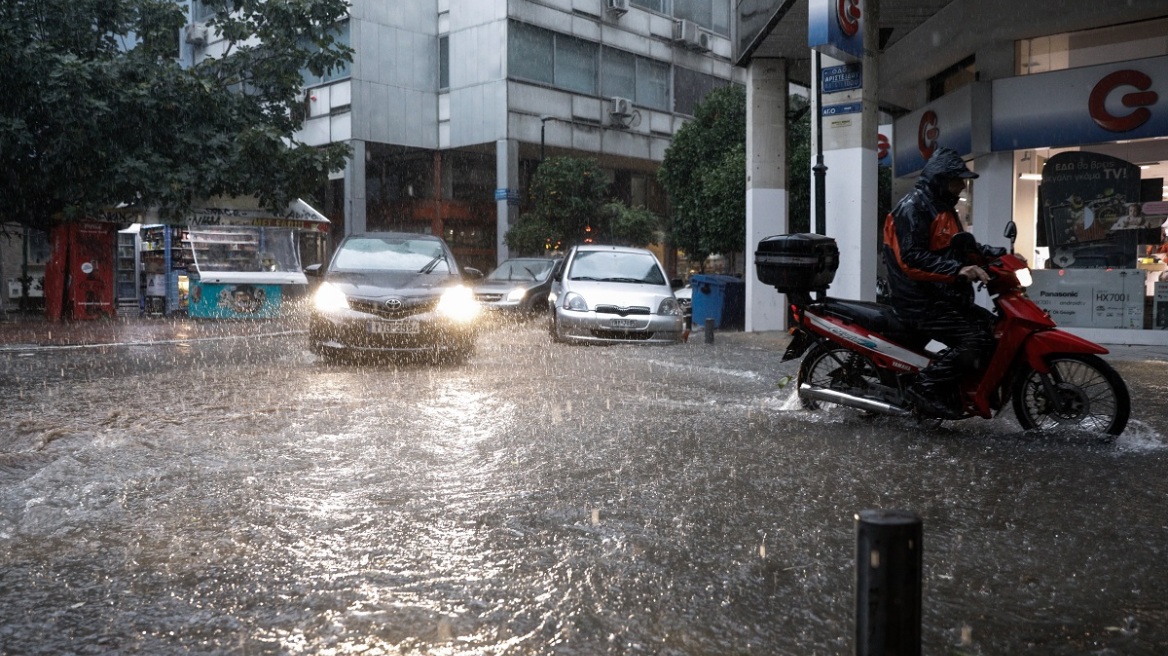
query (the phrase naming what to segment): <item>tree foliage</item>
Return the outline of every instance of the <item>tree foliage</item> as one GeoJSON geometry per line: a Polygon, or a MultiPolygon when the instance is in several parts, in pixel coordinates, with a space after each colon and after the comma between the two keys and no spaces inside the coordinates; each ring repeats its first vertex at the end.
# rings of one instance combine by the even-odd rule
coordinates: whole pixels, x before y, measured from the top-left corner
{"type": "Polygon", "coordinates": [[[658,175],[671,201],[671,222],[668,231],[673,244],[684,251],[691,260],[703,261],[709,254],[739,252],[745,239],[745,170],[746,103],[744,90],[735,84],[710,92],[697,107],[694,119],[685,124],[675,135],[667,151],[658,175]]]}
{"type": "Polygon", "coordinates": [[[657,217],[644,208],[632,208],[610,197],[610,184],[595,160],[570,157],[553,157],[542,162],[532,179],[530,191],[533,209],[523,215],[505,234],[504,239],[509,248],[516,253],[534,254],[567,247],[590,239],[595,242],[641,246],[656,242],[659,228],[657,217]]]}
{"type": "MultiPolygon", "coordinates": [[[[672,212],[668,233],[674,245],[686,252],[691,260],[702,261],[711,254],[743,251],[745,236],[746,163],[745,159],[746,109],[745,91],[740,87],[730,86],[711,92],[697,107],[695,118],[679,130],[666,153],[658,176],[671,200],[672,212]]],[[[807,100],[798,96],[790,96],[789,101],[792,114],[788,124],[788,160],[791,173],[788,182],[788,206],[791,232],[807,232],[810,212],[810,123],[806,110],[807,100]]]]}
{"type": "Polygon", "coordinates": [[[208,21],[212,30],[226,38],[225,52],[185,68],[179,64],[179,33],[187,19],[174,0],[16,0],[0,3],[0,51],[6,53],[0,76],[5,93],[0,99],[0,218],[42,228],[54,219],[84,217],[113,206],[156,207],[179,215],[196,200],[219,195],[256,196],[273,210],[320,188],[328,173],[342,168],[349,149],[344,144],[315,148],[293,141],[305,113],[299,95],[305,69],[319,75],[351,60],[351,50],[335,40],[335,22],[347,14],[346,0],[207,0],[218,12],[208,21]]]}

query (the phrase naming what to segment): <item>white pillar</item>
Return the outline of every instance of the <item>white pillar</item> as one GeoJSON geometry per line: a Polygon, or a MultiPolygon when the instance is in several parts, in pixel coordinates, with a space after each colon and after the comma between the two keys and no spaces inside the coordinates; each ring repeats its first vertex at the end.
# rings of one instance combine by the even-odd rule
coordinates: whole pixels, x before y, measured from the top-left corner
{"type": "Polygon", "coordinates": [[[786,329],[786,299],[773,288],[759,281],[753,263],[754,253],[759,241],[766,237],[787,232],[789,223],[787,182],[788,178],[787,143],[788,69],[786,59],[753,58],[748,68],[746,161],[747,171],[746,191],[745,298],[745,332],[786,329]]]}
{"type": "Polygon", "coordinates": [[[496,159],[497,181],[496,187],[497,227],[496,241],[497,249],[497,265],[510,257],[509,250],[504,240],[505,234],[518,218],[519,195],[519,142],[512,139],[501,139],[496,141],[496,159]]]}
{"type": "MultiPolygon", "coordinates": [[[[1009,248],[1009,242],[1003,237],[1004,229],[1013,216],[1014,206],[1014,190],[1016,178],[1014,171],[1014,154],[1010,151],[983,155],[975,160],[976,171],[979,177],[972,182],[972,224],[971,231],[979,243],[1009,248]]],[[[1025,251],[1019,250],[1024,254],[1030,257],[1025,251]]]]}
{"type": "Polygon", "coordinates": [[[351,234],[367,232],[366,172],[366,143],[361,140],[353,140],[351,144],[352,154],[347,164],[344,175],[345,197],[345,235],[334,235],[335,239],[351,234]]]}

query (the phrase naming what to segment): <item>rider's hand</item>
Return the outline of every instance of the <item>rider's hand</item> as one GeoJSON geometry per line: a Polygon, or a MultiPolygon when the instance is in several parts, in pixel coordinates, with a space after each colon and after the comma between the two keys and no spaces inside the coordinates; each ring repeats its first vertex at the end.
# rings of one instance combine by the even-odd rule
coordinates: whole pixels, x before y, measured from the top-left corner
{"type": "Polygon", "coordinates": [[[979,282],[984,284],[989,282],[989,276],[981,267],[974,265],[969,265],[959,269],[958,276],[959,276],[975,283],[979,282]]]}

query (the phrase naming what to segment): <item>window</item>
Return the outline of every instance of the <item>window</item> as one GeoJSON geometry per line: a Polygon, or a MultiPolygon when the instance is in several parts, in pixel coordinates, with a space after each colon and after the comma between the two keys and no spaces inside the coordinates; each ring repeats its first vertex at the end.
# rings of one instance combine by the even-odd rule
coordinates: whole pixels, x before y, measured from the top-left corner
{"type": "Polygon", "coordinates": [[[636,95],[636,56],[630,53],[606,47],[602,51],[603,62],[601,95],[607,97],[616,96],[635,99],[636,95]]]}
{"type": "Polygon", "coordinates": [[[632,5],[679,19],[685,19],[696,23],[701,26],[724,36],[729,36],[730,30],[731,0],[630,0],[632,5]]]}
{"type": "MultiPolygon", "coordinates": [[[[341,65],[329,71],[325,71],[320,75],[316,75],[307,69],[302,69],[301,74],[306,88],[312,87],[351,77],[351,62],[343,62],[341,65]]],[[[347,46],[351,44],[349,20],[337,24],[334,36],[339,44],[347,46]]]]}
{"type": "Polygon", "coordinates": [[[680,67],[676,67],[675,72],[675,111],[681,114],[694,115],[696,107],[707,94],[716,89],[731,84],[730,81],[680,67]]]}
{"type": "Polygon", "coordinates": [[[598,45],[592,42],[557,34],[555,40],[554,84],[559,87],[581,93],[595,95],[597,91],[597,65],[598,45]]]}
{"type": "Polygon", "coordinates": [[[550,84],[554,82],[552,63],[554,59],[554,36],[552,32],[521,23],[511,22],[508,55],[509,76],[550,84]]]}
{"type": "Polygon", "coordinates": [[[929,79],[928,84],[928,101],[933,101],[976,81],[977,77],[974,57],[970,56],[964,60],[948,68],[929,79]]]}
{"type": "Polygon", "coordinates": [[[449,77],[449,36],[440,36],[439,41],[439,89],[448,89],[450,84],[449,77]]]}
{"type": "Polygon", "coordinates": [[[663,110],[670,110],[670,65],[645,58],[637,58],[637,85],[636,103],[646,107],[663,110]]]}
{"type": "Polygon", "coordinates": [[[196,22],[208,20],[215,15],[215,9],[206,5],[207,3],[196,0],[192,2],[191,9],[191,14],[192,20],[196,22]]]}

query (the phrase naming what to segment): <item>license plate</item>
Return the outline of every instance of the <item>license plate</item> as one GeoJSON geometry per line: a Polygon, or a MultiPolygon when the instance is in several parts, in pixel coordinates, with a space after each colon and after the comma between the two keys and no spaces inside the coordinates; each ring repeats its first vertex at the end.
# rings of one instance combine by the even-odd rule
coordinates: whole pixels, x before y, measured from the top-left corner
{"type": "Polygon", "coordinates": [[[415,321],[376,321],[368,323],[368,332],[375,334],[417,334],[420,330],[420,324],[415,321]]]}
{"type": "Polygon", "coordinates": [[[638,326],[639,322],[631,319],[611,319],[609,325],[613,328],[633,328],[638,326]]]}

